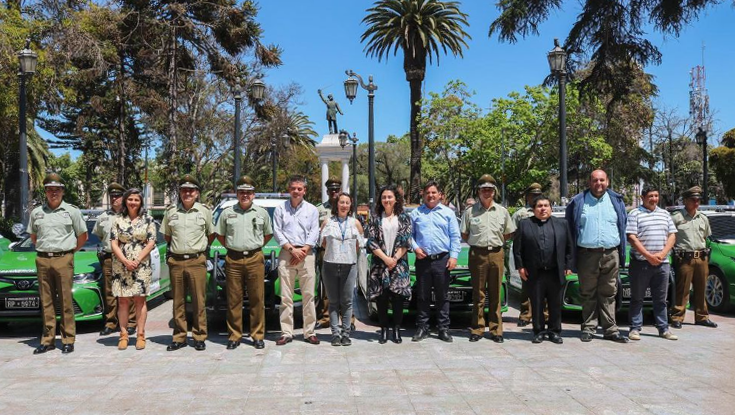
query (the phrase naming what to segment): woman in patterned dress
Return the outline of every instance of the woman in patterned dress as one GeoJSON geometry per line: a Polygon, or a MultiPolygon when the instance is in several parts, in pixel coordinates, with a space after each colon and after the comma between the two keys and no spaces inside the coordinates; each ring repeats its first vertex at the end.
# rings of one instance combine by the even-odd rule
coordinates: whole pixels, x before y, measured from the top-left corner
{"type": "Polygon", "coordinates": [[[400,327],[402,322],[404,301],[411,298],[411,290],[407,257],[407,252],[410,246],[411,228],[411,221],[407,214],[403,212],[403,200],[395,185],[389,185],[381,188],[378,197],[379,202],[375,207],[369,222],[367,247],[372,253],[371,267],[368,279],[368,298],[372,301],[376,301],[377,305],[381,328],[379,344],[387,343],[389,322],[388,315],[388,308],[390,303],[393,313],[393,331],[392,342],[401,343],[400,327]]]}
{"type": "MultiPolygon", "coordinates": [[[[155,223],[152,218],[143,211],[142,195],[139,189],[134,188],[127,190],[123,196],[123,210],[116,218],[111,231],[111,242],[113,253],[112,274],[112,294],[118,298],[118,316],[120,327],[127,327],[129,308],[129,302],[132,297],[136,308],[138,329],[137,334],[136,349],[140,350],[145,348],[145,326],[147,315],[147,307],[146,300],[149,293],[152,273],[150,253],[155,246],[157,232],[155,223]]],[[[123,350],[127,348],[129,340],[127,331],[121,329],[118,349],[123,350]]]]}

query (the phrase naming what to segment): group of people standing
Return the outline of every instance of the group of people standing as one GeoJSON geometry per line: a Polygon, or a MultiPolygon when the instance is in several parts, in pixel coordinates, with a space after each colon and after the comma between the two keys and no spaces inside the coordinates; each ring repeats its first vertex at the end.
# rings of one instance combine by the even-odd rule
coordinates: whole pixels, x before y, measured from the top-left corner
{"type": "MultiPolygon", "coordinates": [[[[226,262],[228,350],[239,347],[243,333],[243,288],[248,291],[251,344],[258,349],[265,348],[264,263],[263,247],[273,236],[280,247],[278,270],[281,291],[279,347],[294,339],[293,300],[297,281],[303,301],[303,341],[319,345],[315,302],[316,270],[319,266],[333,346],[350,346],[354,322],[352,307],[360,248],[364,245],[373,255],[368,277],[368,299],[377,303],[380,326],[378,343],[400,343],[404,303],[416,294],[417,312],[414,343],[429,337],[430,304],[435,303],[439,339],[450,343],[449,295],[450,273],[456,267],[462,239],[470,245],[468,264],[472,279],[473,305],[470,342],[482,340],[487,327],[491,341],[504,343],[500,299],[506,242],[513,238],[513,259],[523,282],[519,327],[533,323],[533,342],[561,342],[561,305],[566,276],[576,271],[583,300],[581,341],[591,341],[600,325],[605,339],[621,343],[640,339],[645,291],[650,288],[658,336],[671,340],[678,339],[669,329],[669,313],[672,327],[681,328],[689,298],[689,285],[694,284],[695,325],[717,327],[709,318],[704,297],[708,254],[705,238],[711,234],[707,217],[698,211],[701,190],[695,186],[684,193],[685,208],[670,215],[658,206],[658,189],[648,187],[642,191],[643,205],[627,214],[622,196],[610,190],[606,173],[598,169],[590,174],[589,188],[574,197],[566,208],[565,220],[551,216],[551,202],[536,182],[526,189],[526,205],[511,217],[506,208],[494,202],[498,183],[487,173],[477,181],[478,202],[464,211],[459,222],[453,210],[442,203],[443,192],[440,183],[431,180],[423,186],[421,205],[408,213],[404,209],[402,192],[394,184],[381,187],[365,233],[361,222],[352,215],[354,200],[335,178],[328,181],[329,201],[318,208],[303,199],[307,188],[305,177],[294,175],[288,181],[289,199],[276,207],[272,220],[265,209],[254,204],[256,185],[247,175],[236,181],[237,204],[223,210],[215,227],[210,208],[198,202],[200,185],[190,174],[179,179],[179,201],[166,208],[160,229],[168,244],[167,262],[170,270],[174,328],[169,352],[188,346],[185,304],[187,286],[191,295],[193,348],[206,350],[207,324],[205,305],[207,251],[215,236],[227,250],[226,262]],[[630,279],[631,283],[630,330],[627,337],[620,333],[615,318],[619,266],[625,264],[626,242],[631,242],[630,279]],[[673,248],[676,267],[676,303],[667,308],[669,255],[673,248]],[[410,287],[408,250],[415,252],[416,287],[410,287]]],[[[105,283],[106,324],[100,335],[121,331],[117,347],[124,351],[137,328],[136,349],[145,349],[146,298],[150,292],[152,270],[150,253],[155,248],[157,233],[155,221],[145,212],[141,191],[114,184],[109,185],[110,209],[99,216],[92,231],[103,241],[99,256],[105,283]]],[[[79,209],[63,201],[64,183],[58,175],[50,174],[43,180],[47,202],[32,211],[27,230],[36,246],[39,292],[45,328],[36,355],[54,349],[56,326],[54,299],[60,301],[63,353],[74,352],[75,327],[72,303],[73,253],[86,244],[87,229],[79,209]]]]}

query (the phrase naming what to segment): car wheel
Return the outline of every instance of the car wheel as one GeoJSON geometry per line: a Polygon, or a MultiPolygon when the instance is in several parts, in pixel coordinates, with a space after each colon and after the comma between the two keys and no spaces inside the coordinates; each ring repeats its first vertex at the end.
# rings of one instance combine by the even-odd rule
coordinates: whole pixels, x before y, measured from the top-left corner
{"type": "Polygon", "coordinates": [[[711,268],[706,280],[705,297],[707,305],[710,309],[720,312],[727,311],[730,307],[729,289],[727,281],[721,271],[716,268],[711,268]]]}

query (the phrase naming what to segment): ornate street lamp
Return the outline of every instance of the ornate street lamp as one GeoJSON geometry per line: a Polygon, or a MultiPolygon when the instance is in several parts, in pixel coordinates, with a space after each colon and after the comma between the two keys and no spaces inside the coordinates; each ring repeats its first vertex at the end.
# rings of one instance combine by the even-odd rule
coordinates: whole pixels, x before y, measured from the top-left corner
{"type": "Polygon", "coordinates": [[[357,211],[357,169],[356,164],[357,160],[356,153],[356,148],[358,140],[354,132],[351,139],[349,135],[345,130],[341,130],[339,134],[339,140],[340,146],[344,149],[348,144],[348,140],[352,145],[353,149],[352,160],[352,164],[353,186],[352,194],[354,202],[353,205],[353,211],[356,215],[357,211]]]}
{"type": "Polygon", "coordinates": [[[369,113],[368,128],[368,135],[369,155],[368,159],[369,169],[369,181],[368,185],[369,191],[369,204],[372,209],[374,204],[375,192],[375,165],[374,142],[374,92],[379,87],[373,83],[373,77],[371,74],[368,79],[368,84],[364,83],[360,75],[350,70],[344,71],[348,75],[348,79],[344,81],[344,86],[346,97],[352,102],[357,94],[357,90],[358,80],[360,86],[364,89],[368,91],[369,113]]]}
{"type": "Polygon", "coordinates": [[[567,189],[567,151],[566,128],[565,88],[566,76],[566,52],[559,45],[559,39],[554,39],[555,47],[547,55],[549,65],[552,75],[558,77],[559,87],[559,125],[560,147],[560,204],[565,205],[568,194],[567,189]]]}
{"type": "Polygon", "coordinates": [[[36,70],[38,55],[30,49],[30,39],[26,39],[25,48],[17,53],[20,69],[18,75],[20,79],[19,104],[19,124],[20,190],[20,203],[23,228],[24,230],[28,223],[29,188],[28,165],[27,139],[26,89],[26,80],[32,76],[36,70]]]}
{"type": "Polygon", "coordinates": [[[702,145],[703,157],[703,171],[702,194],[702,199],[705,204],[709,204],[708,193],[708,174],[707,139],[707,131],[700,126],[695,136],[696,140],[698,144],[702,145]]]}
{"type": "MultiPolygon", "coordinates": [[[[234,157],[234,166],[233,189],[235,189],[237,181],[240,176],[240,164],[241,160],[240,153],[241,114],[242,91],[239,88],[234,91],[235,109],[234,143],[233,147],[234,157]]],[[[261,101],[264,97],[266,86],[260,78],[256,78],[250,83],[249,92],[250,99],[256,102],[261,101]]]]}

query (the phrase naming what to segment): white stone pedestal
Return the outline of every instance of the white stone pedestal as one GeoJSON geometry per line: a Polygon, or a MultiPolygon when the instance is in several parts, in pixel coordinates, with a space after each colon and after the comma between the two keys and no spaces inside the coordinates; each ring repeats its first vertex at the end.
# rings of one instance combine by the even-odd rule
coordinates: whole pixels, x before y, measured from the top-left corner
{"type": "Polygon", "coordinates": [[[329,162],[334,161],[340,161],[342,165],[341,173],[342,191],[350,192],[349,183],[350,172],[349,169],[349,163],[351,155],[351,143],[342,148],[339,143],[339,138],[338,134],[328,134],[323,136],[321,142],[315,146],[319,158],[319,162],[321,166],[321,186],[322,204],[328,200],[328,196],[325,184],[329,177],[329,162]]]}

